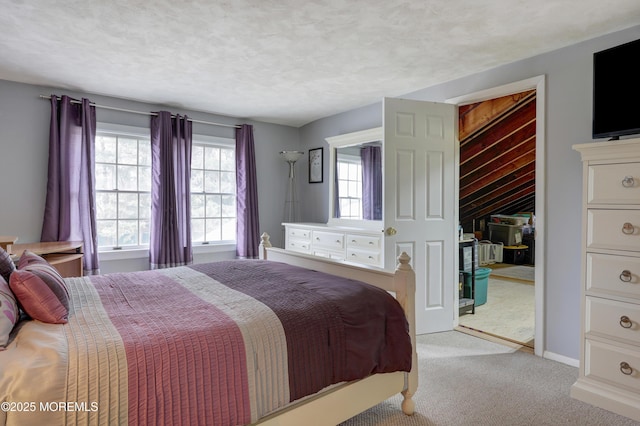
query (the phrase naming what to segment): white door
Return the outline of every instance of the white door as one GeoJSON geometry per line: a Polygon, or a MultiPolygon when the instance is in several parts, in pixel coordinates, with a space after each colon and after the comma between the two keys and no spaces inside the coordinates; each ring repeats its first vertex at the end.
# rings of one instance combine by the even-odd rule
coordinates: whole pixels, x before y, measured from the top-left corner
{"type": "Polygon", "coordinates": [[[456,105],[392,98],[384,98],[384,186],[385,268],[394,269],[397,256],[404,251],[411,256],[411,264],[416,274],[416,328],[418,334],[452,330],[454,323],[454,293],[457,289],[457,278],[454,274],[457,269],[454,262],[457,258],[457,208],[455,155],[457,147],[457,109],[456,105]]]}

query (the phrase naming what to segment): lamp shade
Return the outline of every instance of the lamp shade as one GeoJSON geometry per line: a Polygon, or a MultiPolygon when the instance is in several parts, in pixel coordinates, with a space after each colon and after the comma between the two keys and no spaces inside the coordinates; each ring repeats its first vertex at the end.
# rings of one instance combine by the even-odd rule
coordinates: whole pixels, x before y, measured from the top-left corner
{"type": "Polygon", "coordinates": [[[305,153],[302,151],[281,151],[280,154],[287,162],[295,162],[305,153]]]}

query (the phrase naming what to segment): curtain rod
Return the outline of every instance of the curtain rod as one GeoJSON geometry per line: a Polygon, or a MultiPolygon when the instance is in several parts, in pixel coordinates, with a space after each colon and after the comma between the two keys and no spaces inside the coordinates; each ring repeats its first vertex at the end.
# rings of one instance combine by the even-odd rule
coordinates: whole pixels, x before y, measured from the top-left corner
{"type": "MultiPolygon", "coordinates": [[[[124,112],[154,116],[157,116],[157,113],[132,110],[115,107],[100,105],[91,102],[90,105],[100,108],[124,112]]],[[[195,123],[226,127],[235,128],[241,128],[241,125],[235,125],[218,123],[198,120],[188,118],[188,121],[195,123]]],[[[51,99],[51,95],[38,95],[42,99],[51,99]]],[[[71,101],[72,103],[81,104],[81,102],[73,99],[71,101]]]]}

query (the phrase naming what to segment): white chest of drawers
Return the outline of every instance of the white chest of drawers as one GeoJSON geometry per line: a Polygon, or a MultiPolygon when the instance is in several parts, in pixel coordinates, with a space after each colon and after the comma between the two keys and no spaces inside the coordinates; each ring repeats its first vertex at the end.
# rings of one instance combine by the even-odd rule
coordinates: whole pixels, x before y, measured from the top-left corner
{"type": "Polygon", "coordinates": [[[285,223],[285,249],[334,259],[375,266],[383,267],[383,233],[351,228],[333,227],[325,224],[311,223],[285,223]]]}
{"type": "Polygon", "coordinates": [[[640,139],[574,145],[574,149],[581,153],[583,164],[583,186],[582,303],[582,321],[580,366],[579,377],[571,390],[572,397],[640,421],[640,139]]]}

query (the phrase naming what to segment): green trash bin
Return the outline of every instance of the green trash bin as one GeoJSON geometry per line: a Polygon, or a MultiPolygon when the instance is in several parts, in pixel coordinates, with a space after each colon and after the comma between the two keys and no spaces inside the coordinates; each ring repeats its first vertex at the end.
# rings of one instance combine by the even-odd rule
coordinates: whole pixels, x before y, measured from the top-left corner
{"type": "MultiPolygon", "coordinates": [[[[487,293],[489,276],[491,272],[491,268],[477,268],[475,271],[475,283],[474,304],[477,306],[485,304],[487,300],[487,293]]],[[[471,298],[471,272],[464,272],[464,293],[465,297],[471,298]]]]}

